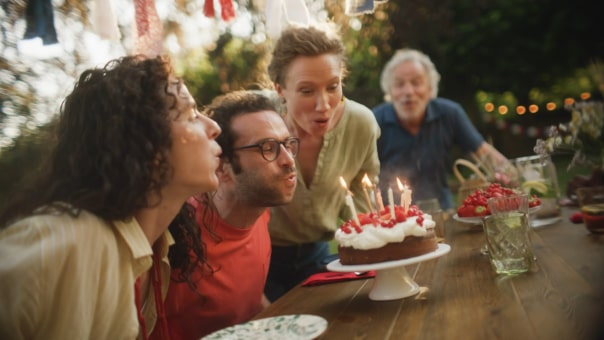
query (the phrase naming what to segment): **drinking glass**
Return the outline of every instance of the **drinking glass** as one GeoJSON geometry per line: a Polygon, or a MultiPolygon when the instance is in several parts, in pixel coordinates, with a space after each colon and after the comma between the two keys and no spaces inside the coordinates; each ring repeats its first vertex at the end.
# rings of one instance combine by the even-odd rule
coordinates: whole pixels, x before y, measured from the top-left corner
{"type": "Polygon", "coordinates": [[[435,232],[438,242],[444,242],[445,237],[444,224],[444,215],[437,198],[431,198],[433,199],[420,200],[415,203],[419,209],[428,214],[432,216],[432,218],[435,223],[435,232]]]}
{"type": "Polygon", "coordinates": [[[541,200],[541,205],[539,209],[531,215],[531,226],[536,227],[550,224],[556,222],[561,219],[561,210],[559,205],[560,195],[559,186],[555,167],[550,157],[541,155],[535,155],[533,156],[523,157],[512,160],[516,167],[520,176],[520,186],[525,193],[536,196],[541,200]]]}
{"type": "Polygon", "coordinates": [[[528,211],[528,195],[523,194],[519,195],[505,196],[492,198],[487,201],[492,214],[485,218],[483,224],[488,249],[488,253],[492,266],[498,274],[519,274],[530,270],[534,260],[531,243],[529,237],[530,223],[528,211]]]}
{"type": "Polygon", "coordinates": [[[604,186],[596,186],[592,187],[581,187],[576,190],[577,199],[582,212],[584,225],[590,232],[598,234],[604,233],[604,186]]]}

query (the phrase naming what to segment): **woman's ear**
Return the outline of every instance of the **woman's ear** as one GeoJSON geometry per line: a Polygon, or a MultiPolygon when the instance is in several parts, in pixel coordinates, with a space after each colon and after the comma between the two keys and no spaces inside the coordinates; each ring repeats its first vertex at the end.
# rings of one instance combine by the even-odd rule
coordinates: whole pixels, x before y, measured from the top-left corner
{"type": "Polygon", "coordinates": [[[281,98],[283,98],[283,93],[282,95],[283,89],[280,84],[276,83],[274,83],[274,87],[276,92],[279,96],[281,98]]]}

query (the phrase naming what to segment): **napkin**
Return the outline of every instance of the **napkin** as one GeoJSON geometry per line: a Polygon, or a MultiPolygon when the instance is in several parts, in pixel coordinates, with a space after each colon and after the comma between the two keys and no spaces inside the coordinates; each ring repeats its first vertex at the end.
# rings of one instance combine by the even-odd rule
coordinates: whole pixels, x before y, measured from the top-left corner
{"type": "Polygon", "coordinates": [[[314,274],[307,278],[302,284],[302,286],[312,286],[345,281],[371,278],[375,277],[375,271],[368,271],[358,275],[353,272],[348,273],[332,272],[323,272],[314,274]]]}

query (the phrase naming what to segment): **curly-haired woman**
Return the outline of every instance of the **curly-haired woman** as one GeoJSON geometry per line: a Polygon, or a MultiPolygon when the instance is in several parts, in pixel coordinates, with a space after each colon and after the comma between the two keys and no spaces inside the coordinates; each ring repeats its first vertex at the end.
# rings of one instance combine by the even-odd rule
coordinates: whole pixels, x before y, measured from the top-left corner
{"type": "Polygon", "coordinates": [[[43,171],[27,190],[22,190],[0,215],[0,339],[124,339],[145,338],[156,323],[162,329],[162,305],[169,281],[170,269],[167,259],[168,247],[174,242],[187,244],[198,257],[175,264],[186,272],[203,263],[203,247],[192,214],[184,214],[180,233],[173,238],[166,229],[180,210],[193,211],[185,203],[190,196],[215,189],[218,183],[216,175],[221,150],[215,140],[221,130],[215,122],[200,113],[186,86],[175,76],[169,60],[161,57],[146,59],[138,55],[112,60],[104,68],[85,70],[62,105],[55,138],[56,142],[43,171]]]}

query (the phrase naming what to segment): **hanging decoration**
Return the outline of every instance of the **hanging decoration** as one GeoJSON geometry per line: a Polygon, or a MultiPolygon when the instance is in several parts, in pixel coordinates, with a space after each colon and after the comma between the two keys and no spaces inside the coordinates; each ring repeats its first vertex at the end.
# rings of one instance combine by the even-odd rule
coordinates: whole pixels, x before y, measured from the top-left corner
{"type": "Polygon", "coordinates": [[[366,14],[370,14],[374,12],[375,8],[378,4],[384,3],[388,0],[345,0],[345,14],[351,16],[361,15],[366,14]]]}
{"type": "Polygon", "coordinates": [[[311,21],[310,15],[304,0],[267,0],[265,9],[266,27],[266,31],[269,36],[273,38],[277,38],[285,27],[290,24],[293,23],[304,26],[308,26],[311,21]]]}
{"type": "Polygon", "coordinates": [[[113,6],[113,0],[94,0],[91,9],[92,25],[95,32],[100,38],[110,40],[119,40],[121,35],[120,34],[113,6]]]}
{"type": "MultiPolygon", "coordinates": [[[[221,17],[224,22],[229,21],[235,17],[235,13],[234,9],[233,0],[219,0],[221,12],[221,17]]],[[[203,10],[204,16],[211,18],[215,18],[214,0],[205,0],[203,10]]]]}
{"type": "Polygon", "coordinates": [[[65,52],[58,41],[54,20],[53,5],[51,0],[30,0],[26,2],[25,16],[26,22],[26,29],[23,38],[17,42],[17,48],[21,56],[32,57],[38,59],[47,59],[59,57],[65,52]]]}
{"type": "Polygon", "coordinates": [[[162,54],[163,36],[163,28],[153,0],[134,0],[135,10],[135,24],[134,54],[142,54],[148,57],[155,57],[162,54]]]}
{"type": "Polygon", "coordinates": [[[57,34],[54,22],[53,5],[51,0],[28,0],[26,4],[25,16],[26,20],[26,30],[23,39],[28,39],[41,38],[43,45],[58,44],[57,34]]]}

